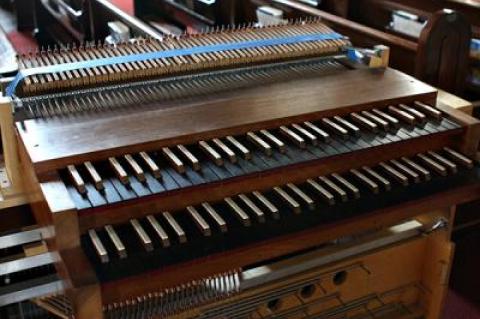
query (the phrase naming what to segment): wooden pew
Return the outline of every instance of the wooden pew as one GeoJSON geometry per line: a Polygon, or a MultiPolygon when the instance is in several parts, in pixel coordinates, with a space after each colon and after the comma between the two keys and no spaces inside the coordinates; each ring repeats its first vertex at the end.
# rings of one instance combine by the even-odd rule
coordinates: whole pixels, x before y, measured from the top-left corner
{"type": "Polygon", "coordinates": [[[55,2],[51,2],[39,0],[32,0],[29,4],[34,15],[35,26],[36,30],[35,35],[40,45],[44,47],[58,45],[70,45],[74,43],[78,45],[86,41],[95,42],[103,42],[110,33],[108,22],[117,21],[121,22],[128,27],[132,36],[137,36],[159,38],[161,34],[148,25],[133,16],[128,14],[113,4],[108,0],[87,0],[79,3],[55,2]]]}
{"type": "MultiPolygon", "coordinates": [[[[343,7],[343,11],[349,19],[386,32],[393,32],[388,27],[391,17],[392,12],[398,10],[402,10],[416,15],[424,19],[431,19],[437,11],[446,8],[452,9],[462,13],[472,25],[472,33],[474,38],[480,38],[480,2],[460,0],[426,0],[422,1],[404,0],[395,1],[385,0],[360,0],[356,1],[350,1],[343,7]]],[[[480,99],[480,86],[474,84],[469,80],[466,86],[468,93],[474,93],[470,97],[480,99]]],[[[480,63],[476,60],[471,59],[470,62],[471,67],[480,67],[480,63]]],[[[402,35],[404,38],[409,36],[402,35]]]]}
{"type": "MultiPolygon", "coordinates": [[[[437,87],[456,94],[462,94],[465,88],[468,69],[469,42],[471,37],[471,27],[463,15],[449,11],[439,11],[434,14],[423,31],[419,41],[384,32],[344,18],[296,1],[286,0],[252,0],[243,6],[243,11],[237,13],[243,15],[237,20],[252,21],[256,20],[255,11],[258,6],[269,5],[283,10],[286,18],[294,18],[310,16],[320,17],[337,31],[350,37],[355,46],[370,47],[377,44],[385,44],[391,48],[391,66],[414,76],[437,87]]],[[[346,6],[343,2],[343,6],[339,4],[335,7],[336,11],[345,13],[346,6]]]]}
{"type": "Polygon", "coordinates": [[[235,24],[236,9],[241,6],[243,1],[227,0],[217,1],[209,6],[198,1],[184,3],[180,1],[150,0],[152,1],[134,0],[134,7],[135,15],[144,21],[159,22],[164,22],[175,25],[182,29],[192,31],[200,31],[206,28],[218,25],[228,25],[235,24]]]}

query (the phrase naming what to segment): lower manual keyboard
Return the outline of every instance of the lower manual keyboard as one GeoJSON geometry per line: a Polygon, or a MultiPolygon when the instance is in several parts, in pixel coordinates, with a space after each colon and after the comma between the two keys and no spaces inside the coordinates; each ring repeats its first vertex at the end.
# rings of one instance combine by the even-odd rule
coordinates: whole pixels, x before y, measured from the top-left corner
{"type": "MultiPolygon", "coordinates": [[[[92,229],[82,236],[82,246],[93,264],[100,280],[106,282],[227,251],[327,224],[444,192],[456,188],[480,183],[480,167],[463,155],[449,148],[438,151],[427,152],[411,158],[400,158],[380,163],[373,167],[361,167],[345,172],[312,178],[303,183],[280,185],[267,191],[238,194],[214,203],[200,203],[175,212],[161,212],[120,225],[108,225],[100,229],[92,229]]],[[[305,243],[305,248],[309,248],[309,243],[305,243]]]]}

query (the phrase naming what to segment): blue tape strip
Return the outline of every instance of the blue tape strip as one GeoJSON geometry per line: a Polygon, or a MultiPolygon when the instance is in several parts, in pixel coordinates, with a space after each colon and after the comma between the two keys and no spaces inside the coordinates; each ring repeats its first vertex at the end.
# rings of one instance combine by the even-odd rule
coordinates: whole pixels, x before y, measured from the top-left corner
{"type": "Polygon", "coordinates": [[[233,43],[210,45],[153,52],[114,57],[96,59],[87,61],[59,64],[51,66],[37,67],[19,71],[14,79],[6,89],[6,96],[13,96],[18,85],[25,77],[35,75],[56,73],[75,70],[99,67],[125,63],[141,62],[148,60],[167,58],[197,54],[211,53],[222,51],[246,49],[265,46],[272,46],[317,41],[345,39],[345,37],[337,33],[330,33],[326,34],[314,34],[285,37],[239,42],[233,43]]]}

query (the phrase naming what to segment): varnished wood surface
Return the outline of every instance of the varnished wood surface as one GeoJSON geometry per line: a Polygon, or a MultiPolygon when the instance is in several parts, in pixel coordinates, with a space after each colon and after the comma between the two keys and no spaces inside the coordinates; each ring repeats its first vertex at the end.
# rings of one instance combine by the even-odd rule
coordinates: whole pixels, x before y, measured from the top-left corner
{"type": "Polygon", "coordinates": [[[382,228],[416,216],[420,212],[430,212],[456,204],[467,202],[478,197],[480,190],[480,185],[463,187],[415,201],[408,202],[403,205],[372,212],[359,218],[353,218],[338,223],[318,227],[290,236],[286,236],[269,241],[265,241],[245,248],[231,251],[226,254],[215,255],[193,262],[177,265],[154,272],[102,285],[102,298],[104,303],[119,301],[153,291],[157,291],[177,285],[179,277],[185,282],[234,269],[284,255],[290,252],[316,246],[327,241],[350,234],[362,232],[368,230],[382,228]]]}
{"type": "Polygon", "coordinates": [[[442,90],[438,90],[437,106],[442,107],[448,107],[459,110],[467,114],[472,115],[474,107],[472,103],[468,101],[447,92],[442,90]]]}
{"type": "Polygon", "coordinates": [[[81,211],[79,215],[80,232],[83,233],[93,228],[98,228],[108,224],[126,223],[132,218],[142,218],[149,214],[154,214],[164,211],[173,211],[183,209],[189,205],[196,205],[205,201],[210,202],[220,201],[226,197],[257,190],[261,191],[270,189],[274,187],[288,183],[301,183],[308,179],[335,172],[339,173],[355,168],[374,165],[380,162],[403,156],[409,157],[433,149],[438,149],[444,146],[453,147],[459,143],[461,135],[452,131],[437,134],[433,136],[421,137],[411,141],[397,143],[375,148],[331,157],[326,159],[274,170],[244,177],[234,178],[226,182],[208,184],[139,199],[81,211]]]}
{"type": "Polygon", "coordinates": [[[298,121],[313,120],[324,116],[339,115],[372,108],[386,106],[392,103],[407,103],[417,100],[432,104],[436,101],[436,90],[429,86],[393,69],[388,69],[384,72],[368,70],[347,71],[339,75],[334,75],[305,80],[298,80],[232,92],[168,108],[159,108],[143,112],[126,112],[111,115],[93,114],[83,117],[62,118],[50,120],[30,120],[25,122],[25,130],[18,124],[18,131],[37,172],[43,172],[71,164],[78,164],[88,160],[92,161],[114,155],[158,149],[165,145],[186,143],[201,139],[209,139],[230,134],[241,134],[249,130],[276,127],[298,121]]]}

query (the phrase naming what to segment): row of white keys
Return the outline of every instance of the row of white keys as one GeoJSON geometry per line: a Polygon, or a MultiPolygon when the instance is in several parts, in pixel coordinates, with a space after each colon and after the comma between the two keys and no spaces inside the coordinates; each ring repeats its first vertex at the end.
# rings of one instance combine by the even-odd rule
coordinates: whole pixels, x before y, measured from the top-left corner
{"type": "MultiPolygon", "coordinates": [[[[74,185],[80,194],[86,194],[87,192],[86,184],[84,178],[83,178],[75,165],[67,165],[67,171],[74,185]]],[[[97,190],[101,191],[104,190],[104,186],[103,181],[99,174],[91,162],[88,161],[84,163],[84,167],[87,173],[87,181],[91,181],[97,190]]]]}
{"type": "Polygon", "coordinates": [[[182,154],[183,158],[191,165],[193,170],[198,171],[201,169],[200,163],[198,159],[183,145],[178,145],[177,147],[178,151],[182,154]]]}
{"type": "Polygon", "coordinates": [[[442,117],[442,112],[439,110],[433,107],[422,102],[416,101],[415,100],[414,105],[418,110],[431,117],[437,119],[441,119],[442,117]]]}
{"type": "Polygon", "coordinates": [[[426,115],[416,109],[411,107],[404,104],[399,104],[398,107],[402,110],[406,112],[415,118],[415,122],[419,123],[421,124],[425,122],[427,118],[426,115]]]}
{"type": "Polygon", "coordinates": [[[276,136],[273,131],[261,130],[259,134],[252,132],[247,133],[247,139],[251,142],[268,156],[272,156],[274,148],[275,149],[282,153],[286,152],[286,141],[294,145],[299,148],[303,149],[309,144],[316,146],[320,141],[327,141],[331,138],[329,134],[311,122],[305,122],[302,124],[293,124],[290,126],[281,126],[278,130],[282,136],[276,136]]]}
{"type": "Polygon", "coordinates": [[[362,111],[361,114],[363,116],[374,123],[379,126],[382,130],[387,131],[391,129],[391,123],[390,123],[385,119],[381,118],[378,114],[374,114],[373,111],[362,111]]]}
{"type": "MultiPolygon", "coordinates": [[[[441,118],[443,114],[435,108],[420,102],[415,102],[413,107],[401,104],[397,106],[390,106],[384,111],[377,109],[350,114],[351,121],[337,115],[332,118],[325,118],[321,120],[322,125],[337,135],[345,137],[360,134],[362,128],[376,133],[379,128],[386,130],[390,127],[397,127],[401,121],[413,125],[424,122],[426,117],[441,118]]],[[[237,162],[237,151],[243,159],[251,159],[251,151],[233,136],[227,136],[224,140],[216,138],[209,142],[200,140],[199,146],[211,161],[220,167],[223,163],[223,157],[233,163],[237,162]]],[[[293,124],[289,126],[280,126],[279,131],[284,139],[303,149],[307,144],[317,145],[319,140],[329,142],[330,134],[312,122],[305,122],[301,124],[293,124]]],[[[185,173],[185,165],[190,165],[193,170],[201,170],[201,164],[197,157],[184,145],[177,145],[178,156],[170,147],[162,147],[162,153],[175,170],[179,173],[185,173]]],[[[250,132],[246,134],[248,140],[270,157],[273,153],[273,149],[277,149],[282,153],[286,151],[286,145],[282,138],[267,130],[262,130],[258,133],[250,132]]],[[[124,157],[128,167],[141,183],[145,181],[145,174],[139,162],[131,155],[127,153],[124,157]]],[[[129,179],[126,168],[121,165],[117,158],[111,157],[108,161],[116,176],[123,183],[128,185],[129,179]]],[[[146,151],[138,153],[143,163],[155,178],[161,179],[160,168],[146,151]]],[[[75,166],[69,165],[67,169],[74,184],[81,194],[85,194],[87,190],[84,181],[75,166]]],[[[90,162],[84,163],[88,176],[98,190],[103,190],[103,180],[90,162]]],[[[411,171],[406,170],[404,166],[399,166],[398,162],[393,164],[394,171],[387,167],[389,173],[399,170],[403,174],[410,175],[411,171]]],[[[457,153],[448,152],[451,157],[462,164],[471,165],[465,158],[459,157],[457,153]]],[[[455,166],[433,154],[429,154],[453,171],[455,166]]],[[[395,174],[395,178],[401,178],[400,174],[395,174]]]]}
{"type": "Polygon", "coordinates": [[[136,177],[140,182],[145,182],[145,174],[142,168],[139,164],[133,157],[132,155],[128,154],[123,156],[125,157],[124,158],[136,177]]]}
{"type": "MultiPolygon", "coordinates": [[[[375,168],[364,166],[357,169],[351,169],[350,173],[360,185],[377,194],[381,191],[388,191],[392,189],[393,181],[401,185],[407,186],[410,182],[417,183],[423,180],[430,180],[432,175],[429,170],[443,176],[457,172],[457,164],[469,168],[473,167],[473,160],[452,149],[447,147],[441,152],[430,151],[423,154],[418,154],[415,159],[403,158],[382,162],[375,168]]],[[[317,180],[309,179],[301,187],[292,183],[272,188],[272,195],[282,202],[296,214],[300,214],[303,204],[310,209],[314,209],[316,205],[316,196],[320,197],[326,204],[334,205],[337,198],[344,201],[351,197],[355,199],[360,198],[360,190],[355,183],[336,173],[326,176],[320,176],[317,180]],[[312,198],[309,194],[316,194],[312,198]]],[[[279,218],[280,214],[279,210],[268,198],[258,191],[225,198],[224,202],[229,209],[229,213],[233,214],[243,226],[248,227],[253,224],[253,219],[260,223],[265,223],[268,217],[279,218]]],[[[187,206],[186,211],[197,228],[203,236],[211,236],[215,228],[224,233],[228,231],[228,224],[210,203],[205,202],[197,207],[187,206]]],[[[173,215],[168,212],[163,212],[162,217],[181,244],[188,240],[186,233],[173,215]]],[[[146,219],[163,246],[168,247],[171,243],[171,239],[154,215],[148,215],[146,219]]],[[[148,251],[153,250],[153,241],[138,220],[132,219],[130,223],[143,247],[148,251]]],[[[105,230],[117,253],[120,258],[125,258],[127,254],[124,245],[112,226],[107,224],[105,230]]],[[[109,258],[105,247],[94,230],[88,233],[98,256],[102,262],[108,262],[109,258]]]]}
{"type": "Polygon", "coordinates": [[[74,185],[80,194],[86,194],[87,190],[86,189],[85,183],[83,179],[77,169],[74,165],[67,165],[67,170],[72,181],[74,185]]]}
{"type": "Polygon", "coordinates": [[[415,101],[412,106],[403,104],[399,104],[398,106],[389,106],[388,111],[393,115],[397,117],[402,121],[407,123],[411,125],[415,125],[417,124],[422,125],[429,118],[436,120],[442,119],[442,112],[434,107],[421,102],[415,101]]]}
{"type": "Polygon", "coordinates": [[[186,209],[188,213],[201,233],[205,236],[211,236],[212,233],[210,225],[207,222],[200,214],[196,209],[196,208],[192,206],[188,206],[186,209]]]}
{"type": "Polygon", "coordinates": [[[149,170],[155,178],[160,179],[162,177],[160,169],[156,162],[155,162],[147,152],[140,152],[139,154],[142,159],[149,170]]]}
{"type": "MultiPolygon", "coordinates": [[[[350,135],[358,135],[361,131],[360,127],[375,133],[380,128],[386,130],[392,126],[397,126],[401,121],[413,125],[424,122],[427,116],[416,108],[419,108],[433,118],[440,118],[442,113],[434,108],[420,102],[416,102],[414,107],[401,104],[397,106],[389,106],[386,111],[375,109],[350,114],[351,121],[337,115],[330,119],[326,118],[321,120],[323,125],[338,135],[346,137],[350,135]]],[[[200,141],[198,145],[211,161],[219,166],[223,165],[224,157],[234,164],[237,160],[237,151],[245,159],[251,159],[251,153],[248,148],[231,135],[225,138],[228,144],[217,137],[210,142],[200,141]]],[[[319,140],[328,141],[330,137],[328,133],[321,128],[311,122],[305,122],[301,124],[293,124],[289,127],[283,125],[279,129],[283,138],[300,148],[304,148],[308,144],[317,145],[319,140]]],[[[285,142],[269,130],[262,130],[258,133],[249,132],[245,135],[249,141],[270,157],[273,153],[273,148],[285,153],[285,142]]],[[[176,171],[180,173],[185,173],[185,166],[183,160],[195,170],[200,170],[200,163],[196,156],[185,146],[178,144],[177,149],[181,156],[176,155],[171,148],[165,147],[161,151],[176,171]]],[[[129,184],[128,176],[125,170],[115,157],[111,157],[109,161],[116,175],[122,183],[129,184]]],[[[142,168],[131,155],[126,154],[125,159],[139,181],[144,181],[145,177],[142,168]]],[[[158,166],[145,151],[139,154],[156,178],[160,178],[160,173],[158,166]]],[[[85,193],[84,186],[74,171],[69,168],[72,179],[80,192],[85,193]]],[[[396,179],[402,178],[401,174],[395,174],[397,168],[404,173],[410,173],[395,163],[392,171],[388,165],[386,169],[389,174],[393,173],[396,179]]],[[[448,167],[454,167],[448,163],[438,159],[448,167]]],[[[95,184],[101,188],[101,181],[95,184]]],[[[93,179],[96,174],[91,174],[93,179]]]]}
{"type": "MultiPolygon", "coordinates": [[[[203,140],[198,142],[198,146],[208,159],[218,166],[223,166],[225,160],[235,164],[238,160],[237,151],[241,157],[247,160],[251,158],[251,154],[249,150],[235,138],[232,136],[227,136],[224,141],[218,138],[215,138],[210,141],[203,140]]],[[[199,159],[187,146],[181,145],[177,145],[175,149],[167,147],[162,148],[162,152],[163,154],[170,164],[178,173],[183,174],[186,172],[186,165],[190,166],[194,171],[201,171],[201,163],[199,159]]]]}
{"type": "Polygon", "coordinates": [[[104,189],[104,186],[103,181],[98,172],[95,168],[93,164],[89,161],[88,161],[84,163],[84,165],[90,178],[94,185],[96,189],[100,191],[104,189]]]}
{"type": "Polygon", "coordinates": [[[114,246],[119,257],[122,258],[126,258],[127,256],[127,252],[125,247],[123,243],[112,225],[106,225],[104,228],[110,240],[114,246]]]}
{"type": "Polygon", "coordinates": [[[138,181],[142,183],[146,181],[145,171],[142,166],[146,167],[149,172],[157,179],[161,179],[161,173],[159,167],[147,152],[142,152],[138,154],[140,161],[130,154],[127,154],[122,157],[127,166],[123,166],[119,160],[115,157],[110,157],[108,160],[109,164],[115,175],[119,179],[121,183],[127,185],[130,183],[129,172],[132,172],[138,181]]]}
{"type": "Polygon", "coordinates": [[[317,196],[325,203],[329,205],[335,205],[337,198],[342,202],[347,201],[350,197],[354,199],[360,198],[360,192],[359,188],[345,178],[335,172],[329,176],[319,176],[317,180],[313,179],[308,179],[301,187],[290,182],[283,187],[278,186],[273,188],[273,192],[285,204],[292,209],[293,212],[297,214],[301,212],[301,206],[305,205],[308,209],[313,210],[316,206],[316,198],[317,196]],[[314,194],[315,197],[312,197],[308,194],[314,194]]]}
{"type": "Polygon", "coordinates": [[[450,158],[453,161],[469,169],[473,168],[474,164],[474,162],[470,159],[462,154],[446,146],[443,150],[450,158]]]}
{"type": "Polygon", "coordinates": [[[223,140],[220,138],[215,138],[210,141],[212,142],[203,141],[199,142],[200,147],[210,159],[212,161],[218,166],[223,166],[224,161],[228,161],[232,163],[238,163],[238,157],[240,157],[247,160],[251,159],[251,155],[250,150],[238,140],[232,136],[228,136],[223,140]]]}
{"type": "Polygon", "coordinates": [[[426,153],[417,154],[417,157],[427,169],[429,169],[442,176],[446,176],[449,172],[453,174],[457,173],[458,169],[456,162],[468,168],[472,168],[473,166],[473,162],[461,154],[454,151],[456,154],[460,155],[462,159],[453,155],[453,154],[449,152],[449,148],[446,149],[448,150],[444,150],[448,157],[450,155],[450,159],[442,155],[438,152],[433,151],[429,151],[426,153]],[[471,163],[472,165],[468,165],[471,163]]]}
{"type": "Polygon", "coordinates": [[[131,154],[127,154],[123,156],[126,166],[123,166],[119,160],[115,157],[110,157],[108,161],[112,170],[114,171],[115,175],[122,183],[126,185],[130,183],[129,172],[133,173],[137,180],[142,183],[146,182],[146,172],[143,167],[146,167],[147,171],[151,173],[155,178],[160,179],[162,178],[161,172],[159,167],[150,155],[146,152],[140,152],[138,155],[138,159],[131,154]]]}

